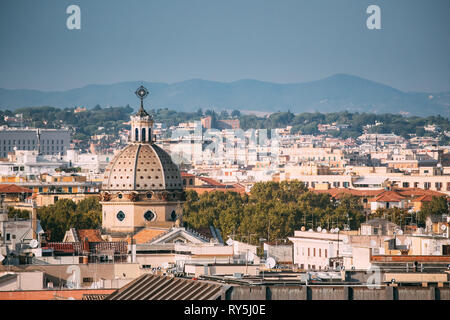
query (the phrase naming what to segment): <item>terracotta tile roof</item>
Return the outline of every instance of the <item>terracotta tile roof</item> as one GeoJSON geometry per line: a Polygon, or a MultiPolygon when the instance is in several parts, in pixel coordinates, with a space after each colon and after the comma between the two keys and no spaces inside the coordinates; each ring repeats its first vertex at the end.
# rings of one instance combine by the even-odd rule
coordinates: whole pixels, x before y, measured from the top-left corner
{"type": "MultiPolygon", "coordinates": [[[[140,231],[132,237],[135,240],[136,244],[143,244],[149,242],[156,237],[164,233],[168,232],[168,230],[158,229],[148,228],[140,231]]],[[[129,243],[131,242],[131,238],[126,239],[129,243]]]]}
{"type": "Polygon", "coordinates": [[[89,251],[92,252],[97,253],[107,251],[112,252],[115,254],[127,254],[128,250],[128,246],[127,242],[123,241],[117,242],[107,242],[103,241],[105,242],[93,242],[89,243],[89,251]]]}
{"type": "Polygon", "coordinates": [[[388,190],[382,193],[374,198],[368,200],[371,202],[398,202],[405,199],[405,197],[401,195],[394,191],[388,190]]]}
{"type": "Polygon", "coordinates": [[[195,175],[185,172],[182,172],[180,173],[182,178],[195,178],[195,175]]]}
{"type": "Polygon", "coordinates": [[[88,238],[88,242],[102,242],[104,241],[101,236],[100,230],[96,229],[78,229],[76,230],[78,237],[78,238],[81,242],[82,241],[86,238],[88,238]]]}
{"type": "Polygon", "coordinates": [[[326,193],[330,194],[334,198],[338,199],[345,195],[352,195],[360,197],[373,197],[378,195],[385,191],[384,189],[370,190],[359,190],[355,189],[339,188],[330,188],[332,189],[324,190],[311,190],[312,192],[319,193],[326,193]]]}
{"type": "Polygon", "coordinates": [[[207,183],[208,185],[215,186],[225,186],[225,185],[221,183],[214,179],[206,177],[196,177],[200,180],[207,183]]]}
{"type": "Polygon", "coordinates": [[[239,183],[234,184],[233,185],[232,184],[233,188],[237,189],[241,189],[245,190],[245,186],[239,183]]]}
{"type": "MultiPolygon", "coordinates": [[[[88,251],[97,253],[103,251],[112,251],[118,254],[127,254],[127,242],[109,242],[103,241],[101,242],[89,242],[89,247],[88,251]]],[[[79,242],[49,242],[43,245],[42,249],[52,249],[56,252],[63,253],[71,253],[80,254],[86,250],[83,246],[83,243],[79,242]]]]}
{"type": "Polygon", "coordinates": [[[42,248],[43,249],[52,249],[56,252],[60,252],[71,253],[76,252],[79,246],[79,244],[77,247],[77,243],[67,242],[66,243],[62,242],[48,242],[50,243],[46,243],[42,248]]]}
{"type": "Polygon", "coordinates": [[[428,202],[432,201],[433,197],[432,195],[424,195],[414,198],[413,202],[428,202]]]}
{"type": "Polygon", "coordinates": [[[241,187],[237,188],[233,186],[227,186],[225,187],[202,187],[188,188],[189,190],[193,190],[197,192],[200,195],[206,192],[222,191],[223,192],[237,192],[242,194],[245,193],[245,189],[241,187]]]}
{"type": "Polygon", "coordinates": [[[33,191],[27,188],[21,187],[14,184],[0,184],[0,193],[27,193],[32,194],[33,192],[33,191]]]}
{"type": "Polygon", "coordinates": [[[428,190],[417,188],[394,188],[393,191],[395,191],[404,196],[409,197],[426,195],[443,196],[447,196],[446,194],[436,191],[432,190],[428,190]]]}
{"type": "Polygon", "coordinates": [[[336,199],[340,199],[343,196],[348,194],[360,197],[372,197],[371,201],[396,202],[406,198],[412,198],[417,197],[415,201],[419,198],[423,198],[417,201],[431,201],[433,196],[443,196],[447,197],[447,195],[438,191],[421,189],[419,188],[394,188],[391,190],[380,189],[372,190],[362,190],[342,188],[332,188],[327,190],[311,190],[312,192],[317,193],[327,193],[336,199]]]}

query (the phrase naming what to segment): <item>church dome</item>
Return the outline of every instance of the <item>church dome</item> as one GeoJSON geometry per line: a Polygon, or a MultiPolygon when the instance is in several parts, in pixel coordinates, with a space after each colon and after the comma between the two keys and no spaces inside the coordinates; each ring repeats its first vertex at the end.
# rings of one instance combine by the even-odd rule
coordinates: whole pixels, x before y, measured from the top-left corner
{"type": "Polygon", "coordinates": [[[102,186],[102,191],[166,191],[182,190],[183,186],[180,173],[178,167],[173,162],[168,153],[154,143],[153,126],[153,119],[144,109],[143,104],[143,100],[148,94],[147,89],[142,86],[134,93],[141,99],[141,105],[139,110],[136,114],[131,116],[131,128],[128,145],[118,153],[108,165],[106,169],[102,186]]]}
{"type": "Polygon", "coordinates": [[[152,116],[146,112],[143,106],[143,100],[148,94],[148,90],[141,85],[135,93],[141,101],[141,106],[138,112],[130,117],[130,130],[128,138],[128,145],[117,153],[106,168],[99,198],[102,206],[102,229],[105,233],[114,235],[120,238],[143,228],[154,226],[160,228],[168,228],[182,223],[182,204],[185,199],[182,180],[178,167],[172,160],[169,154],[155,143],[155,139],[152,116]]]}
{"type": "Polygon", "coordinates": [[[169,154],[157,145],[152,143],[132,143],[119,152],[108,165],[106,169],[102,186],[102,190],[107,191],[131,191],[182,190],[183,186],[181,176],[178,167],[172,160],[169,154]]]}

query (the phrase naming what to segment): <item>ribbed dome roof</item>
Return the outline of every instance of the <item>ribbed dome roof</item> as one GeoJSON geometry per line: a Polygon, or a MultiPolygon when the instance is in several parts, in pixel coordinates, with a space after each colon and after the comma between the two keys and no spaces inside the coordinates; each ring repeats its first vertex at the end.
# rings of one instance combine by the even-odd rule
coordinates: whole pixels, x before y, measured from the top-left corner
{"type": "Polygon", "coordinates": [[[145,143],[130,144],[117,154],[109,164],[106,169],[102,186],[102,190],[121,191],[127,191],[134,190],[138,191],[155,190],[178,190],[183,189],[182,181],[178,167],[173,162],[170,156],[162,149],[155,144],[145,143]]]}

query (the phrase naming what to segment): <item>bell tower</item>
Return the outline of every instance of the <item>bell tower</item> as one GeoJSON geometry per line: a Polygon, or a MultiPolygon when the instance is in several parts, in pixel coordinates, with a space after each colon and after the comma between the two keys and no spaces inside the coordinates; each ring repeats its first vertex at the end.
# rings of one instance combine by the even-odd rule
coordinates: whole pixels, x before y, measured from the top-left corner
{"type": "Polygon", "coordinates": [[[141,101],[140,109],[135,115],[131,116],[131,125],[130,142],[135,143],[153,143],[153,120],[151,116],[146,112],[143,106],[143,101],[149,94],[148,90],[145,87],[141,86],[134,92],[141,101]]]}

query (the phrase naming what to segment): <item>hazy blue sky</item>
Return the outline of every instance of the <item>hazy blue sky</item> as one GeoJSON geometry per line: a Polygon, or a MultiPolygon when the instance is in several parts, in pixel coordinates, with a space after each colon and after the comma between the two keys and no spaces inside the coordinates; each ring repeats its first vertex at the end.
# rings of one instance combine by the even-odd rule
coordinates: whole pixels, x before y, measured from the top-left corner
{"type": "Polygon", "coordinates": [[[424,91],[433,92],[450,90],[450,0],[444,0],[264,0],[81,0],[0,0],[0,88],[25,88],[45,90],[62,90],[92,84],[103,84],[134,80],[171,83],[196,78],[228,82],[246,78],[283,83],[317,80],[338,73],[348,73],[386,84],[405,91],[424,91]],[[66,7],[75,3],[81,7],[81,30],[68,30],[66,26],[66,7]],[[368,30],[366,26],[366,9],[371,3],[381,6],[381,30],[368,30]]]}

